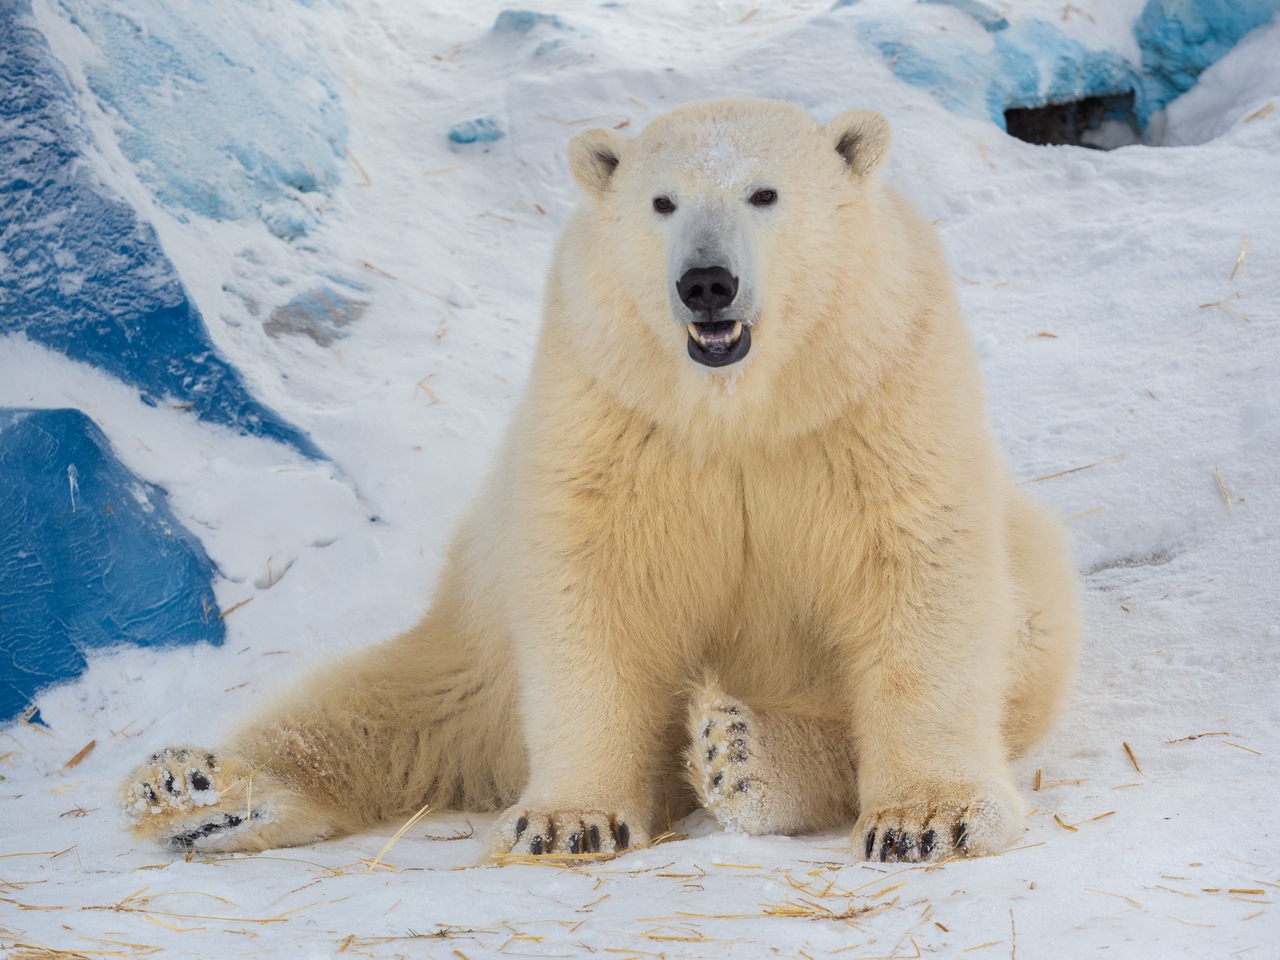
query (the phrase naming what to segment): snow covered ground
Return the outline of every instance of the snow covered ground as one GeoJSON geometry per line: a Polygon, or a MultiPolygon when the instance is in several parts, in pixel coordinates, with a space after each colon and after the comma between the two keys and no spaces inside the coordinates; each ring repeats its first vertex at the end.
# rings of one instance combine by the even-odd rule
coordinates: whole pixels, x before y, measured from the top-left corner
{"type": "MultiPolygon", "coordinates": [[[[900,79],[864,35],[870,18],[902,17],[923,46],[942,36],[982,52],[994,40],[960,10],[871,0],[839,9],[791,0],[660,0],[622,4],[561,0],[498,23],[499,3],[262,0],[188,9],[175,21],[161,4],[36,0],[34,14],[76,87],[98,145],[96,171],[151,221],[217,343],[261,400],[310,433],[331,463],[138,401],[137,390],[17,336],[0,339],[0,406],[79,407],[95,418],[132,472],[159,486],[224,574],[215,586],[229,636],[223,648],[125,649],[93,657],[85,677],[39,698],[46,728],[17,723],[0,734],[0,946],[17,956],[556,957],[852,957],[1075,957],[1104,947],[1112,957],[1280,957],[1280,844],[1275,815],[1280,769],[1280,115],[1280,25],[1257,29],[1169,108],[1165,144],[1105,151],[1032,146],[900,79]],[[788,98],[824,117],[854,105],[882,110],[896,129],[889,175],[938,223],[986,370],[993,421],[1018,474],[1071,521],[1089,632],[1071,704],[1053,734],[1016,768],[1033,807],[1023,839],[998,858],[908,868],[858,863],[841,835],[760,839],[727,834],[701,814],[674,825],[681,838],[598,865],[473,867],[491,818],[442,813],[416,824],[380,856],[396,829],[256,856],[181,859],[130,844],[116,806],[116,784],[149,751],[168,742],[212,742],[263,698],[322,660],[397,633],[424,609],[450,529],[491,455],[525,378],[551,245],[575,198],[563,148],[576,129],[605,124],[632,131],[676,103],[736,92],[788,98]],[[273,70],[192,69],[168,89],[192,125],[165,133],[111,59],[125,17],[149,28],[118,56],[147,59],[152,40],[199,67],[222,46],[252,60],[278,51],[273,70]],[[315,158],[307,183],[263,137],[295,120],[279,140],[315,158]],[[449,140],[454,124],[490,116],[502,137],[469,144],[449,140]],[[231,130],[252,148],[232,173],[212,155],[231,130]]],[[[1012,23],[1043,19],[1088,47],[1136,58],[1131,28],[1143,4],[1120,0],[1012,0],[998,7],[1012,23]]]]}

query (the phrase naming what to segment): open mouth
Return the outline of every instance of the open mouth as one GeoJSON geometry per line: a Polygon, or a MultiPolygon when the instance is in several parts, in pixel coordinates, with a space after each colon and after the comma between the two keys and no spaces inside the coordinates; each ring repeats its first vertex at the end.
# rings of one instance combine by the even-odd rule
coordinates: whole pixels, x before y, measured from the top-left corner
{"type": "Polygon", "coordinates": [[[748,354],[751,344],[750,328],[736,321],[694,322],[687,324],[688,336],[688,351],[691,358],[697,362],[710,367],[720,367],[739,361],[748,354]]]}

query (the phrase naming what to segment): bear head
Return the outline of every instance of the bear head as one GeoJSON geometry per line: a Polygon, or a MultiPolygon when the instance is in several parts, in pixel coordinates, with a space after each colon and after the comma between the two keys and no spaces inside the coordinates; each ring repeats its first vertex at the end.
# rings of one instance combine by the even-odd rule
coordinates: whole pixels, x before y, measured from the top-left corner
{"type": "Polygon", "coordinates": [[[802,420],[806,392],[830,393],[833,378],[850,386],[873,375],[889,321],[874,308],[894,271],[883,269],[884,235],[896,229],[877,175],[887,156],[892,138],[887,120],[872,110],[845,111],[824,124],[799,107],[776,101],[730,97],[680,108],[653,121],[633,140],[612,129],[588,129],[569,143],[569,167],[586,198],[565,233],[550,284],[551,309],[597,379],[632,405],[674,422],[697,414],[724,422],[779,413],[779,379],[802,420]]]}

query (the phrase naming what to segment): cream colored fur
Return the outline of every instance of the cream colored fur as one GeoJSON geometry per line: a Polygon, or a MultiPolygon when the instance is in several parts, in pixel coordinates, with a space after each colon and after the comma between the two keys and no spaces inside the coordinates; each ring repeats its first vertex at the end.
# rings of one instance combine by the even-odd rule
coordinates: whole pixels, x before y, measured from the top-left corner
{"type": "Polygon", "coordinates": [[[176,846],[253,850],[360,830],[421,808],[505,809],[491,840],[493,853],[607,852],[644,842],[699,800],[731,826],[750,832],[803,831],[858,819],[852,846],[867,857],[908,860],[999,851],[1019,830],[1023,808],[1007,762],[1042,735],[1064,697],[1079,637],[1075,581],[1060,526],[1015,486],[988,427],[979,370],[935,233],[909,203],[880,180],[890,132],[879,114],[853,110],[824,125],[785,103],[732,98],[683,108],[656,120],[633,141],[605,129],[584,132],[570,144],[570,166],[586,197],[566,227],[548,280],[543,326],[528,386],[492,472],[457,535],[432,607],[418,628],[315,677],[245,726],[222,751],[170,751],[146,763],[124,787],[138,835],[176,846]],[[746,360],[713,370],[690,360],[684,323],[673,317],[669,261],[701,209],[734,224],[757,313],[746,360]],[[737,798],[715,795],[715,771],[750,784],[737,798]],[[655,195],[673,197],[678,211],[665,219],[653,209],[655,195]],[[720,725],[717,763],[707,762],[712,718],[720,725]],[[763,186],[778,194],[767,209],[747,202],[763,186]],[[728,735],[735,715],[749,728],[728,735]]]}

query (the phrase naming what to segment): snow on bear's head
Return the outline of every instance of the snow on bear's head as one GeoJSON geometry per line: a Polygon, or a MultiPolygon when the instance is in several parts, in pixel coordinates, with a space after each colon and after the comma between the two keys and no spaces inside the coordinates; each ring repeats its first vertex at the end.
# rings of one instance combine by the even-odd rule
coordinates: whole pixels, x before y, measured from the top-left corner
{"type": "Polygon", "coordinates": [[[832,330],[850,296],[848,287],[875,242],[876,173],[887,156],[891,136],[885,118],[870,110],[848,111],[823,124],[800,108],[776,101],[734,98],[683,107],[654,120],[633,140],[609,129],[590,129],[569,144],[569,165],[587,199],[567,229],[551,284],[552,296],[562,296],[574,338],[600,377],[645,406],[701,397],[732,399],[738,409],[757,402],[779,376],[793,377],[796,364],[809,364],[831,345],[816,341],[842,335],[832,330]],[[630,368],[623,372],[611,362],[623,357],[630,368]]]}

